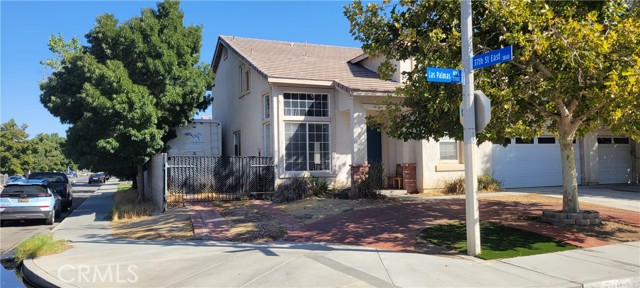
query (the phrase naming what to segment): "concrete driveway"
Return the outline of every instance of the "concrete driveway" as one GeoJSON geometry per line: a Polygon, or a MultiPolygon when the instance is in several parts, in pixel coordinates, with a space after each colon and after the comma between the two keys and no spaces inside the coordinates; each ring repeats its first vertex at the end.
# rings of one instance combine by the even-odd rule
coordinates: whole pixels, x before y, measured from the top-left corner
{"type": "MultiPolygon", "coordinates": [[[[634,184],[622,184],[618,185],[607,185],[585,186],[579,186],[578,191],[579,199],[584,202],[613,207],[638,212],[640,212],[640,185],[634,184]]],[[[507,189],[505,190],[509,192],[520,193],[529,193],[542,194],[555,197],[562,197],[563,186],[556,186],[554,187],[537,187],[529,188],[507,189]]]]}

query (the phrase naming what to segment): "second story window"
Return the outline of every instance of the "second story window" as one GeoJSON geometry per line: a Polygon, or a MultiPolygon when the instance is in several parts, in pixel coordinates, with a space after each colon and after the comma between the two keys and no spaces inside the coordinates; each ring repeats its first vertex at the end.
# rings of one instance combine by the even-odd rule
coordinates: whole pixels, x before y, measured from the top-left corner
{"type": "Polygon", "coordinates": [[[241,65],[240,66],[240,89],[241,95],[250,91],[250,71],[248,66],[243,64],[241,65]]]}
{"type": "Polygon", "coordinates": [[[263,111],[264,119],[269,119],[270,117],[270,99],[270,95],[264,95],[263,97],[264,113],[263,111]]]}
{"type": "Polygon", "coordinates": [[[328,94],[295,93],[284,93],[284,116],[297,116],[320,117],[329,117],[329,111],[328,94]]]}

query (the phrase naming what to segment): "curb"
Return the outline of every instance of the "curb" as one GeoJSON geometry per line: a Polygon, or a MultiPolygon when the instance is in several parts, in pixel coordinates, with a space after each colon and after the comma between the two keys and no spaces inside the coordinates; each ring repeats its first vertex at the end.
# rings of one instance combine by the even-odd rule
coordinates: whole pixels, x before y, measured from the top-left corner
{"type": "Polygon", "coordinates": [[[44,279],[47,278],[51,278],[49,274],[45,271],[41,269],[34,263],[34,259],[25,259],[21,267],[21,273],[24,280],[29,283],[34,285],[36,287],[62,287],[64,286],[69,287],[70,285],[68,282],[64,285],[58,285],[54,284],[57,279],[44,279]],[[34,272],[39,271],[40,272],[34,272]]]}

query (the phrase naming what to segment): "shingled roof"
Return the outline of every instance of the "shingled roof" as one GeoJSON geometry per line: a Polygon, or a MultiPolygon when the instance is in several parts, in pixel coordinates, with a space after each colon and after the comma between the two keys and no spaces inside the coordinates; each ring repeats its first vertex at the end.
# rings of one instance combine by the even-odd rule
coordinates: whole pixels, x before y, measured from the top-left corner
{"type": "Polygon", "coordinates": [[[229,48],[260,73],[267,78],[275,78],[295,80],[305,80],[332,81],[334,85],[351,92],[374,92],[391,93],[401,84],[395,82],[381,80],[376,72],[370,70],[358,64],[348,62],[364,53],[360,48],[345,47],[255,39],[227,36],[220,36],[212,64],[215,71],[220,60],[221,44],[229,48]]]}

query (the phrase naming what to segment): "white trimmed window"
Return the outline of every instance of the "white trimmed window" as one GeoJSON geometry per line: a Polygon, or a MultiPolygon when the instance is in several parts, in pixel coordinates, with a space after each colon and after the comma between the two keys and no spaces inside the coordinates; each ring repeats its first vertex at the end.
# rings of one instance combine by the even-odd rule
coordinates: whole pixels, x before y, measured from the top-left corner
{"type": "Polygon", "coordinates": [[[241,156],[241,135],[240,131],[237,131],[233,133],[233,138],[234,152],[234,156],[241,156]]]}
{"type": "Polygon", "coordinates": [[[329,117],[329,100],[328,94],[298,93],[283,93],[284,103],[284,116],[297,116],[320,117],[329,117]]]}
{"type": "Polygon", "coordinates": [[[264,119],[269,119],[270,117],[270,111],[271,107],[270,102],[270,95],[264,95],[263,98],[263,113],[264,119]]]}
{"type": "Polygon", "coordinates": [[[447,138],[444,138],[439,141],[439,157],[440,161],[446,161],[457,162],[459,158],[458,148],[458,144],[455,140],[447,138]]]}
{"type": "Polygon", "coordinates": [[[326,123],[285,123],[285,171],[329,171],[331,166],[330,151],[330,124],[326,123]]]}
{"type": "Polygon", "coordinates": [[[250,70],[248,66],[243,64],[241,65],[240,66],[240,91],[242,95],[250,91],[250,70]]]}
{"type": "Polygon", "coordinates": [[[263,124],[264,146],[263,144],[264,150],[264,156],[269,157],[271,157],[273,153],[272,154],[271,133],[271,124],[269,123],[265,123],[263,124]]]}

